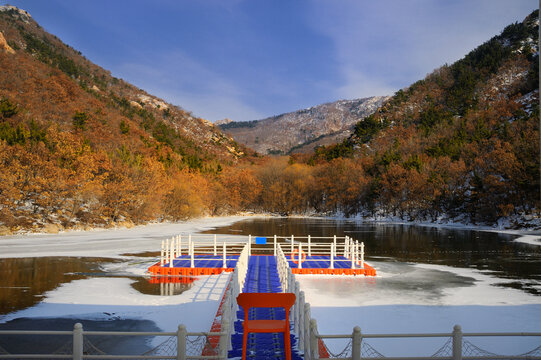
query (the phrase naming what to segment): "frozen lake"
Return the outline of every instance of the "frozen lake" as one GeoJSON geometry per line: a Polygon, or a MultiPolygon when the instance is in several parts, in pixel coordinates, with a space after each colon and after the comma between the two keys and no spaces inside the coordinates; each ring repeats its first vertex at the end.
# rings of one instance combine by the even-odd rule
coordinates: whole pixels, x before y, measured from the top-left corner
{"type": "MultiPolygon", "coordinates": [[[[453,325],[460,324],[464,332],[525,331],[541,331],[541,249],[535,236],[530,238],[530,244],[514,241],[518,236],[492,232],[390,224],[365,224],[349,221],[307,218],[234,218],[202,219],[179,224],[160,224],[128,229],[5,237],[0,239],[0,268],[3,274],[0,284],[0,328],[13,327],[16,323],[28,329],[33,325],[31,319],[48,320],[48,328],[67,326],[75,321],[86,321],[95,328],[117,324],[121,328],[142,329],[151,326],[167,331],[174,330],[179,323],[185,323],[190,331],[208,331],[228,276],[202,277],[193,284],[177,288],[173,296],[160,296],[159,284],[151,284],[142,276],[147,267],[156,261],[161,240],[176,234],[203,232],[225,234],[233,238],[239,235],[276,235],[317,236],[348,235],[365,243],[368,262],[376,268],[378,277],[299,276],[301,287],[312,306],[312,316],[317,319],[320,334],[351,333],[353,326],[359,325],[364,333],[451,332],[453,325]]],[[[540,345],[538,338],[516,338],[511,341],[495,341],[477,344],[497,353],[508,354],[524,353],[540,345]]],[[[431,356],[442,344],[441,340],[423,345],[427,350],[419,355],[431,356]]],[[[382,346],[384,355],[393,356],[404,344],[382,346]]],[[[378,341],[371,341],[372,346],[378,347],[378,341]]]]}

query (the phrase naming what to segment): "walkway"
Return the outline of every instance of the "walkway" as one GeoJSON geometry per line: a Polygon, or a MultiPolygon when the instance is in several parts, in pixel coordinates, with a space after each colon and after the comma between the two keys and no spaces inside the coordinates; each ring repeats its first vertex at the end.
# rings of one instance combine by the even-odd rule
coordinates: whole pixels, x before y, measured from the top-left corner
{"type": "MultiPolygon", "coordinates": [[[[243,292],[270,292],[277,293],[282,291],[277,269],[276,258],[273,256],[251,256],[249,259],[248,268],[243,292]]],[[[276,360],[285,359],[283,339],[283,335],[274,333],[251,333],[248,338],[248,349],[247,358],[254,360],[271,359],[276,360]]],[[[244,311],[240,307],[237,316],[237,321],[235,321],[235,334],[232,335],[232,349],[229,353],[229,358],[242,356],[242,348],[243,332],[241,319],[244,319],[244,311]]],[[[285,311],[281,308],[258,308],[256,309],[251,309],[250,317],[254,319],[258,319],[281,320],[285,319],[285,311]]],[[[303,358],[296,349],[296,340],[295,335],[291,332],[292,356],[292,360],[300,360],[303,358]]]]}

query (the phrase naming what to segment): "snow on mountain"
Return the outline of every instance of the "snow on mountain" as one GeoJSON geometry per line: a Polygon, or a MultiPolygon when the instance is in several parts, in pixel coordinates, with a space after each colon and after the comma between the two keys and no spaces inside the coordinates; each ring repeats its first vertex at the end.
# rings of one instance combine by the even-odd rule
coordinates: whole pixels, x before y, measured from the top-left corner
{"type": "Polygon", "coordinates": [[[263,154],[302,152],[311,152],[317,145],[336,143],[348,137],[354,124],[373,113],[390,97],[376,96],[367,98],[351,100],[341,100],[271,117],[264,119],[245,122],[232,122],[225,124],[220,124],[220,127],[237,141],[263,154]]]}

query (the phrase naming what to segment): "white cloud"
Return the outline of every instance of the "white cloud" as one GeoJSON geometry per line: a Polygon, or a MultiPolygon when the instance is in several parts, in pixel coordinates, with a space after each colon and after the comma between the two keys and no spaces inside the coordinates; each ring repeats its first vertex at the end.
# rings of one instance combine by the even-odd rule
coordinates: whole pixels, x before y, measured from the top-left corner
{"type": "Polygon", "coordinates": [[[389,94],[422,78],[436,68],[446,63],[452,63],[461,58],[470,51],[500,32],[507,25],[515,21],[520,21],[531,11],[537,7],[537,0],[460,0],[449,2],[426,0],[380,0],[376,2],[364,0],[346,0],[342,1],[314,1],[307,19],[315,29],[332,40],[335,47],[335,60],[339,64],[342,78],[336,92],[339,97],[356,97],[389,94]]]}
{"type": "Polygon", "coordinates": [[[243,91],[236,86],[232,81],[221,75],[215,73],[184,53],[177,51],[156,55],[151,59],[144,59],[138,62],[123,63],[116,72],[121,77],[132,80],[137,86],[144,88],[147,92],[160,97],[173,104],[192,112],[197,116],[213,121],[225,118],[229,118],[239,121],[262,118],[262,114],[251,106],[245,103],[243,91]]]}

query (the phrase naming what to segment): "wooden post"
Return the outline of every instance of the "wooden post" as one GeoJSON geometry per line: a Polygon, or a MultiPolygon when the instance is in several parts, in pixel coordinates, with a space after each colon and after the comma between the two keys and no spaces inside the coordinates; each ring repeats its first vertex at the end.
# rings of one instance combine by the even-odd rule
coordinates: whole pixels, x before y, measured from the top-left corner
{"type": "Polygon", "coordinates": [[[362,340],[361,335],[361,329],[357,326],[355,326],[353,330],[352,339],[352,360],[360,360],[361,358],[361,343],[362,340]]]}
{"type": "Polygon", "coordinates": [[[308,256],[311,256],[311,237],[312,236],[308,235],[308,256]]]}
{"type": "Polygon", "coordinates": [[[214,256],[217,256],[217,236],[218,235],[214,234],[214,256]]]}
{"type": "Polygon", "coordinates": [[[177,337],[177,355],[176,359],[179,360],[185,360],[187,359],[186,348],[186,343],[187,331],[185,326],[181,324],[181,325],[178,326],[177,337]]]}
{"type": "Polygon", "coordinates": [[[74,325],[73,336],[73,360],[82,360],[83,354],[83,327],[81,323],[77,323],[74,325]]]}

